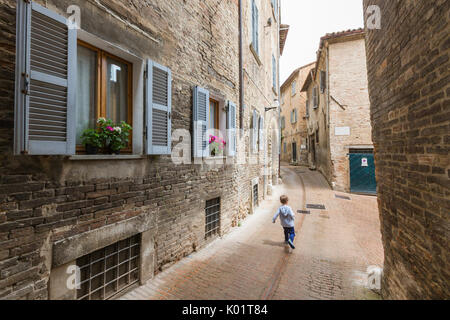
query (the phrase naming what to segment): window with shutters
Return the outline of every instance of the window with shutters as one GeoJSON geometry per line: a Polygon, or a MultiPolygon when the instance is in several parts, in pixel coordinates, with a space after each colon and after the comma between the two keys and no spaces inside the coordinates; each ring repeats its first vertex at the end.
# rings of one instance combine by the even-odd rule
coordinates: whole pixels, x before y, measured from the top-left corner
{"type": "MultiPolygon", "coordinates": [[[[101,117],[110,119],[116,123],[124,121],[132,126],[132,74],[133,68],[132,63],[97,48],[85,42],[78,40],[78,46],[77,51],[78,55],[77,68],[77,88],[76,92],[77,100],[77,120],[76,131],[77,151],[81,152],[85,149],[81,145],[81,141],[80,136],[85,129],[91,128],[95,128],[96,120],[101,117]]],[[[126,152],[132,152],[131,145],[123,151],[126,152]]]]}
{"type": "Polygon", "coordinates": [[[219,157],[225,156],[234,157],[236,154],[236,144],[237,140],[236,131],[236,122],[237,106],[231,101],[226,101],[214,95],[210,95],[209,90],[199,87],[194,87],[193,94],[194,94],[193,105],[193,154],[194,158],[206,158],[214,156],[219,157]],[[210,136],[214,136],[218,139],[213,140],[219,144],[219,152],[214,154],[210,144],[212,141],[210,136]]]}

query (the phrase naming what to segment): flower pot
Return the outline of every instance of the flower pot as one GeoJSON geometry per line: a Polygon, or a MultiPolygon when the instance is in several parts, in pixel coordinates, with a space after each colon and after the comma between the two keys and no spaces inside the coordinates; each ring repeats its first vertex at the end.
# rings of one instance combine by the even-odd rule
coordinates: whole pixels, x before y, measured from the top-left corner
{"type": "Polygon", "coordinates": [[[110,146],[108,149],[108,153],[111,155],[119,155],[120,153],[120,149],[118,150],[113,150],[110,146]]]}
{"type": "Polygon", "coordinates": [[[95,146],[88,144],[85,145],[86,153],[89,155],[94,155],[98,154],[99,148],[95,146]]]}

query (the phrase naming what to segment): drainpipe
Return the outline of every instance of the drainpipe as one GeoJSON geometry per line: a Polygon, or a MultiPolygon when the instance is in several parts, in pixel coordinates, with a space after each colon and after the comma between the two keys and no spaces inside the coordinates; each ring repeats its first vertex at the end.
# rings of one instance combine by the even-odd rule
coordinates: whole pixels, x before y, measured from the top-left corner
{"type": "Polygon", "coordinates": [[[240,134],[242,135],[243,128],[244,128],[243,124],[244,118],[244,81],[243,58],[243,7],[242,0],[239,0],[239,102],[240,106],[239,110],[240,134]]]}

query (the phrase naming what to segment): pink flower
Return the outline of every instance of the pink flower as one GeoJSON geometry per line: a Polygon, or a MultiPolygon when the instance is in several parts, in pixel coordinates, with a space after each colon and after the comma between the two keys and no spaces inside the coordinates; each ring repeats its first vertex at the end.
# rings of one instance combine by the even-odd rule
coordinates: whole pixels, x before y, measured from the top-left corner
{"type": "Polygon", "coordinates": [[[115,130],[110,126],[107,126],[107,129],[112,132],[115,130]]]}

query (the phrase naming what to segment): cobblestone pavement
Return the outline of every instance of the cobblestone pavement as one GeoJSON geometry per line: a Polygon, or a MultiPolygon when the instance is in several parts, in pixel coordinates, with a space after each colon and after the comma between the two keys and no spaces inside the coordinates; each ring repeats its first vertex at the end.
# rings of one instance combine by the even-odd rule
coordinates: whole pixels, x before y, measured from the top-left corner
{"type": "Polygon", "coordinates": [[[144,285],[129,292],[120,298],[128,300],[143,299],[236,300],[293,299],[297,300],[318,299],[379,299],[378,295],[365,288],[364,283],[367,267],[372,265],[383,266],[383,256],[376,197],[349,195],[332,191],[325,180],[320,174],[301,167],[282,167],[283,185],[275,187],[273,195],[267,197],[255,214],[249,217],[240,227],[157,275],[144,285]],[[287,194],[290,199],[289,205],[296,211],[306,209],[306,204],[325,204],[326,210],[311,210],[309,215],[297,214],[296,225],[297,236],[295,242],[297,249],[289,249],[284,243],[284,236],[279,222],[272,224],[271,219],[279,204],[280,194],[287,194]],[[349,196],[351,200],[338,199],[336,195],[349,196]]]}

